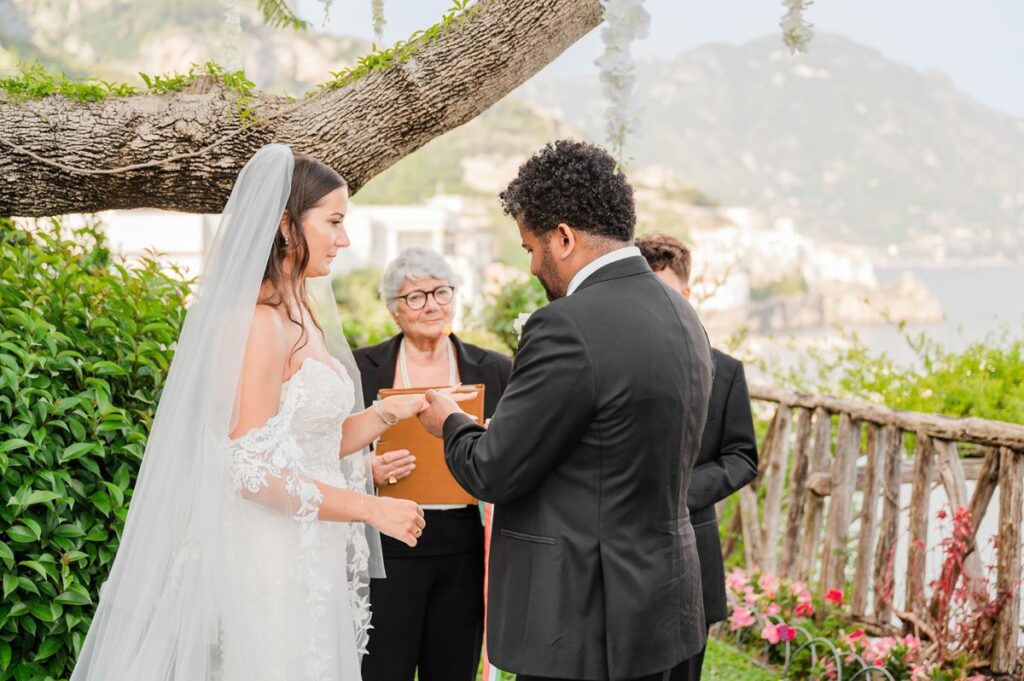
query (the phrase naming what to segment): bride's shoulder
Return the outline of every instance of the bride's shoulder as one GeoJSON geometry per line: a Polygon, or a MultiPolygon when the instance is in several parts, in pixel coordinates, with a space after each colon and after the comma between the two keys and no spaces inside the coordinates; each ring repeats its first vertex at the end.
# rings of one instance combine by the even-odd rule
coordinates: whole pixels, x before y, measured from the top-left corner
{"type": "Polygon", "coordinates": [[[286,326],[279,312],[272,306],[259,304],[255,308],[247,345],[247,356],[264,360],[275,358],[283,359],[286,354],[288,343],[286,326]]]}

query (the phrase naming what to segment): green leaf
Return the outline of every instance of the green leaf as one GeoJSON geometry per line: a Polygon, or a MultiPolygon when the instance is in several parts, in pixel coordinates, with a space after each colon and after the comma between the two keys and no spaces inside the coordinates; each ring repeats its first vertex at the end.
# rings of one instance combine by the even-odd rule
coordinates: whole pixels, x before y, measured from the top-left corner
{"type": "Polygon", "coordinates": [[[0,542],[0,559],[7,565],[8,569],[13,569],[14,563],[14,554],[5,542],[0,542]]]}
{"type": "Polygon", "coordinates": [[[24,525],[18,524],[7,529],[7,534],[11,539],[17,543],[27,544],[37,542],[41,537],[24,525]]]}
{"type": "Polygon", "coordinates": [[[124,503],[124,496],[122,490],[116,485],[112,483],[104,481],[103,484],[107,490],[112,500],[115,507],[121,507],[124,503]]]}
{"type": "Polygon", "coordinates": [[[97,492],[90,497],[94,505],[98,509],[105,515],[109,514],[113,508],[109,496],[104,492],[97,492]]]}
{"type": "Polygon", "coordinates": [[[17,575],[9,574],[4,574],[3,579],[3,594],[5,601],[8,596],[16,590],[18,586],[18,579],[17,575]]]}
{"type": "Polygon", "coordinates": [[[26,560],[18,564],[31,569],[41,576],[42,579],[47,580],[50,576],[42,564],[34,560],[26,560]]]}
{"type": "Polygon", "coordinates": [[[61,495],[55,492],[40,490],[34,490],[29,496],[24,505],[28,506],[39,503],[46,503],[61,498],[61,495]]]}
{"type": "Polygon", "coordinates": [[[0,443],[0,453],[5,453],[20,448],[26,448],[32,446],[29,441],[19,438],[14,438],[0,443]]]}
{"type": "Polygon", "coordinates": [[[76,522],[63,524],[56,528],[53,533],[56,536],[70,538],[81,537],[85,535],[85,531],[77,521],[76,522]]]}
{"type": "Polygon", "coordinates": [[[78,585],[74,585],[67,590],[58,595],[55,599],[56,602],[66,605],[79,606],[91,604],[92,600],[88,592],[85,588],[78,585]]]}
{"type": "MultiPolygon", "coordinates": [[[[66,448],[59,458],[60,462],[65,463],[74,460],[83,456],[91,451],[95,451],[100,449],[97,444],[90,442],[78,442],[66,448]]],[[[75,421],[71,421],[72,430],[74,430],[75,421]]]]}
{"type": "Polygon", "coordinates": [[[65,645],[62,637],[48,637],[40,647],[34,659],[38,662],[47,659],[61,649],[65,645]]]}
{"type": "Polygon", "coordinates": [[[34,603],[29,605],[29,612],[38,620],[48,623],[54,622],[60,616],[59,606],[46,603],[34,603]]]}
{"type": "Polygon", "coordinates": [[[12,649],[9,643],[5,641],[0,641],[0,670],[6,671],[10,665],[12,657],[12,649]]]}

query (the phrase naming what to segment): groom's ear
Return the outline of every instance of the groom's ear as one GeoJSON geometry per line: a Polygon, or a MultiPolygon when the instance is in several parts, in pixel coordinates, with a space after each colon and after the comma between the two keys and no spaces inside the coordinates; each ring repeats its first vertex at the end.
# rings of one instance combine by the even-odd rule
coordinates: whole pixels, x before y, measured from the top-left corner
{"type": "Polygon", "coordinates": [[[555,253],[558,258],[563,260],[571,257],[578,244],[578,239],[576,231],[565,223],[559,223],[553,231],[552,240],[552,245],[557,249],[555,253]]]}

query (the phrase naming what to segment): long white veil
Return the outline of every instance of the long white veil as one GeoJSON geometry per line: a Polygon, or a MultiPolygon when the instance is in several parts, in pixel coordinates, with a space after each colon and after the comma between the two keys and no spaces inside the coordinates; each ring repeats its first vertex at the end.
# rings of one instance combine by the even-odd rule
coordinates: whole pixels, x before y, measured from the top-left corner
{"type": "MultiPolygon", "coordinates": [[[[99,605],[72,676],[72,681],[208,681],[217,677],[225,616],[222,590],[225,544],[224,508],[233,492],[228,436],[234,424],[243,357],[264,270],[289,195],[294,162],[292,151],[285,145],[268,145],[259,150],[241,170],[225,209],[180,336],[135,487],[120,546],[108,579],[100,591],[99,605]]],[[[277,466],[278,484],[267,484],[265,492],[283,497],[282,513],[309,514],[306,480],[277,466]]],[[[329,346],[345,365],[355,384],[356,409],[362,404],[358,373],[336,319],[336,309],[333,318],[326,313],[329,346]]],[[[369,531],[372,576],[384,576],[378,534],[369,531]]],[[[347,456],[344,466],[365,465],[363,456],[347,456]]]]}

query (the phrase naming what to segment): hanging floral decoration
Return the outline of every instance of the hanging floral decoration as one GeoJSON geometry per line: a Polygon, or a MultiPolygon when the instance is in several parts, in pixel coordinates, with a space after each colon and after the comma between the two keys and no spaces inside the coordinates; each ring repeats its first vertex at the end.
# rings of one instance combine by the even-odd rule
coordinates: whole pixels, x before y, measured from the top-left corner
{"type": "Polygon", "coordinates": [[[319,0],[320,3],[323,9],[322,26],[325,27],[329,24],[330,12],[333,2],[333,0],[319,0]]]}
{"type": "Polygon", "coordinates": [[[240,53],[240,45],[242,32],[241,25],[241,20],[236,0],[223,0],[224,15],[224,32],[223,53],[221,61],[227,71],[232,72],[241,70],[243,66],[240,53]]]}
{"type": "Polygon", "coordinates": [[[376,43],[379,47],[383,45],[383,30],[386,23],[384,13],[384,0],[372,0],[372,11],[373,31],[376,43]]]}
{"type": "Polygon", "coordinates": [[[624,148],[627,135],[635,129],[638,113],[632,96],[636,78],[636,66],[629,49],[632,42],[647,35],[650,22],[649,15],[645,9],[643,0],[601,0],[605,22],[601,34],[605,52],[595,61],[600,70],[599,76],[607,103],[606,116],[606,135],[613,154],[622,162],[624,155],[624,148]]]}
{"type": "Polygon", "coordinates": [[[813,36],[812,25],[805,20],[803,15],[808,6],[812,4],[813,0],[783,0],[783,5],[788,9],[780,22],[783,33],[783,41],[790,49],[793,54],[806,53],[807,45],[813,36]]]}

